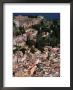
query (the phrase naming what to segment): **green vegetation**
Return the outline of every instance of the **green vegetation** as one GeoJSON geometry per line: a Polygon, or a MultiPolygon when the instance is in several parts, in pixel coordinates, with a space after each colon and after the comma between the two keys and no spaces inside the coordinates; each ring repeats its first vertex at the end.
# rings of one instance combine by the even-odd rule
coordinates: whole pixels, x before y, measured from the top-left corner
{"type": "MultiPolygon", "coordinates": [[[[28,39],[28,41],[26,43],[30,46],[34,45],[35,43],[35,46],[39,49],[40,49],[47,45],[54,47],[59,45],[60,43],[60,21],[58,20],[51,20],[41,19],[43,20],[39,23],[41,24],[34,25],[33,24],[32,29],[34,29],[38,31],[38,33],[36,37],[38,37],[36,39],[36,43],[33,42],[35,41],[28,39]],[[46,34],[48,32],[49,33],[48,37],[43,37],[43,33],[45,32],[46,34]]],[[[13,24],[14,28],[13,29],[13,34],[16,36],[20,35],[25,33],[25,29],[22,27],[16,27],[14,23],[13,24]]],[[[29,17],[31,17],[30,15],[29,17]]],[[[32,16],[32,18],[33,18],[33,17],[32,16]]]]}

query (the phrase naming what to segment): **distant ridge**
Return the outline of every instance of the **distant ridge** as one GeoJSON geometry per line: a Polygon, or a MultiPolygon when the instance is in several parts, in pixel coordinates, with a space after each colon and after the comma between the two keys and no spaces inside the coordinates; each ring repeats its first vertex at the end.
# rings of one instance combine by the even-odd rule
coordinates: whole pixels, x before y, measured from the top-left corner
{"type": "Polygon", "coordinates": [[[52,20],[53,19],[60,19],[60,13],[13,13],[13,16],[19,16],[17,15],[28,16],[44,16],[44,18],[52,20]]]}

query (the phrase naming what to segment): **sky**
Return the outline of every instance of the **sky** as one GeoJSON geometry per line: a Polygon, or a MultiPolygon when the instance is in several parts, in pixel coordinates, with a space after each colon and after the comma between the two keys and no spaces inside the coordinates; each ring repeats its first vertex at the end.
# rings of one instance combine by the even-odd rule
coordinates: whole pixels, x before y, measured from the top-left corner
{"type": "Polygon", "coordinates": [[[60,19],[60,13],[13,13],[13,16],[19,16],[17,15],[28,16],[43,16],[48,19],[60,19]]]}

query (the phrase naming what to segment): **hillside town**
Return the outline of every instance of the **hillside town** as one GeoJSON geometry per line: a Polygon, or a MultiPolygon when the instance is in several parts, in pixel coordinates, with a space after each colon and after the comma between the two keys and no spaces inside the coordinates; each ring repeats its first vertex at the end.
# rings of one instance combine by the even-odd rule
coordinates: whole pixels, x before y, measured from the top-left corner
{"type": "Polygon", "coordinates": [[[19,16],[14,16],[13,19],[13,58],[12,62],[13,68],[13,76],[16,77],[60,77],[60,20],[49,20],[45,18],[43,17],[45,16],[27,16],[17,15],[19,16]]]}

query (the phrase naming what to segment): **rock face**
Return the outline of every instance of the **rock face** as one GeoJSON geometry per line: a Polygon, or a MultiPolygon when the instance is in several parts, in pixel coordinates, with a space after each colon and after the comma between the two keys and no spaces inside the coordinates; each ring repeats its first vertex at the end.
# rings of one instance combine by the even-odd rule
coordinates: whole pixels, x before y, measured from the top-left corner
{"type": "MultiPolygon", "coordinates": [[[[55,43],[53,41],[55,33],[51,35],[51,27],[54,26],[50,24],[50,27],[46,20],[42,20],[45,19],[41,16],[34,17],[22,16],[15,16],[13,19],[13,24],[14,22],[13,27],[14,27],[13,34],[14,32],[13,37],[13,63],[12,61],[13,65],[13,76],[16,77],[60,77],[60,50],[59,41],[57,44],[56,41],[58,41],[59,40],[55,40],[55,43]],[[52,46],[51,44],[52,42],[52,46]]],[[[57,38],[57,32],[55,38],[57,38]]],[[[56,28],[57,30],[57,26],[56,24],[56,28]]]]}
{"type": "Polygon", "coordinates": [[[16,16],[14,20],[14,22],[17,28],[18,27],[23,27],[25,29],[31,27],[32,25],[36,25],[40,23],[43,18],[37,17],[39,18],[29,18],[28,16],[24,16],[18,15],[20,16],[16,16]]]}

